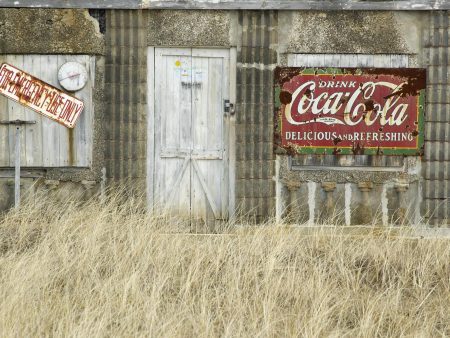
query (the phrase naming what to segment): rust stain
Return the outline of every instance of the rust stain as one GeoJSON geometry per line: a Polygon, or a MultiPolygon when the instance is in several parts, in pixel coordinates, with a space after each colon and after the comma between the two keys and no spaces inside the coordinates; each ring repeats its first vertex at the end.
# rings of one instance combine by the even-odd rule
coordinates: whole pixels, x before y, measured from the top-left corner
{"type": "Polygon", "coordinates": [[[72,129],[68,129],[69,134],[68,132],[69,153],[69,166],[73,166],[74,164],[74,130],[72,129]]]}
{"type": "Polygon", "coordinates": [[[292,146],[287,146],[289,147],[284,147],[284,149],[286,149],[288,155],[290,156],[294,156],[298,153],[297,152],[292,146]]]}
{"type": "Polygon", "coordinates": [[[365,111],[373,111],[375,109],[374,105],[374,101],[372,100],[368,100],[364,102],[365,107],[365,111]]]}
{"type": "Polygon", "coordinates": [[[276,67],[274,71],[274,78],[276,82],[280,85],[291,80],[294,76],[299,75],[304,68],[290,67],[289,68],[283,67],[276,67]]]}
{"type": "Polygon", "coordinates": [[[335,155],[339,155],[341,153],[341,149],[337,148],[334,148],[332,154],[335,155]]]}
{"type": "Polygon", "coordinates": [[[352,153],[355,155],[363,155],[365,150],[364,147],[364,145],[362,145],[358,142],[357,144],[353,143],[352,148],[352,153]]]}
{"type": "Polygon", "coordinates": [[[338,137],[334,138],[333,141],[334,145],[337,145],[340,141],[341,143],[342,139],[338,137]]]}
{"type": "Polygon", "coordinates": [[[287,104],[291,103],[292,99],[292,94],[287,91],[281,91],[279,96],[281,104],[287,104]]]}

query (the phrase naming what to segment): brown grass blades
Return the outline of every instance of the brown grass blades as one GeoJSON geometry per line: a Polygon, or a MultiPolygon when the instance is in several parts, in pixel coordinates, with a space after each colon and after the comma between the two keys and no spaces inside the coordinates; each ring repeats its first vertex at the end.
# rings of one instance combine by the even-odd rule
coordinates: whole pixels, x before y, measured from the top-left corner
{"type": "Polygon", "coordinates": [[[268,224],[257,227],[235,227],[220,235],[188,235],[186,223],[168,215],[149,215],[142,212],[135,202],[118,193],[102,203],[93,200],[81,206],[73,200],[57,201],[39,198],[6,215],[0,223],[0,333],[1,337],[62,336],[107,337],[153,336],[174,337],[267,337],[290,336],[320,337],[325,336],[342,337],[403,336],[442,337],[450,335],[450,244],[448,239],[415,239],[382,235],[353,236],[319,230],[308,234],[295,228],[268,224]]]}

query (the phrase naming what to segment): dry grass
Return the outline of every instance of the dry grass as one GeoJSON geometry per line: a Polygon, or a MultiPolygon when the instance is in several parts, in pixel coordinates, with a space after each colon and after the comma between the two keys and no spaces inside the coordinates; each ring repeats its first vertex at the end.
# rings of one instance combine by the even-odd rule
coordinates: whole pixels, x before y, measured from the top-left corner
{"type": "Polygon", "coordinates": [[[183,224],[170,217],[144,215],[130,201],[120,204],[117,196],[103,204],[93,201],[80,208],[70,200],[57,205],[41,199],[5,216],[0,225],[0,335],[5,337],[58,336],[130,336],[199,337],[222,336],[228,337],[319,336],[424,336],[450,336],[450,244],[448,239],[417,239],[383,236],[343,236],[318,231],[311,236],[295,229],[273,225],[234,228],[221,235],[190,235],[183,232],[183,224]]]}

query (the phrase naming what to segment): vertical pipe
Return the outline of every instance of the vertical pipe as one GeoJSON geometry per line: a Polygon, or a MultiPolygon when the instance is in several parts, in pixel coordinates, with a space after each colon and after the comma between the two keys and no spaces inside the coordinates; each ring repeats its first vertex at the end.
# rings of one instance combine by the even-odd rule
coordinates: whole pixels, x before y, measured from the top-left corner
{"type": "Polygon", "coordinates": [[[315,209],[316,195],[316,182],[310,182],[312,181],[308,182],[308,196],[309,216],[308,226],[312,226],[314,225],[315,217],[315,209]]]}
{"type": "Polygon", "coordinates": [[[383,186],[381,196],[381,200],[382,220],[382,225],[384,226],[388,226],[389,224],[388,205],[387,190],[387,186],[386,182],[383,186]]]}
{"type": "Polygon", "coordinates": [[[15,209],[19,208],[20,204],[20,126],[18,125],[16,126],[15,143],[15,209]]]}
{"type": "Polygon", "coordinates": [[[352,188],[350,183],[345,183],[345,225],[347,226],[351,225],[351,204],[352,192],[352,188]]]}
{"type": "Polygon", "coordinates": [[[276,222],[281,224],[282,220],[283,208],[284,208],[283,201],[283,187],[282,183],[280,179],[280,166],[281,166],[280,162],[280,158],[277,154],[276,157],[275,166],[276,198],[276,222]]]}

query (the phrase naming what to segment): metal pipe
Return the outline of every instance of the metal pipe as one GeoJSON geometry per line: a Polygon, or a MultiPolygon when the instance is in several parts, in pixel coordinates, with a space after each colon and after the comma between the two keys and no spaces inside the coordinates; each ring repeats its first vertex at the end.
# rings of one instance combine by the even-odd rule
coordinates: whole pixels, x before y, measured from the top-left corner
{"type": "Polygon", "coordinates": [[[20,125],[16,125],[15,150],[15,209],[19,208],[20,204],[20,133],[21,129],[20,125]]]}
{"type": "Polygon", "coordinates": [[[37,122],[35,121],[11,120],[13,121],[0,121],[0,125],[13,125],[16,127],[15,136],[15,167],[14,184],[15,190],[14,188],[15,199],[14,197],[15,205],[15,209],[19,208],[20,204],[20,171],[21,167],[20,158],[20,150],[21,146],[20,143],[21,126],[28,124],[34,124],[37,122]]]}

